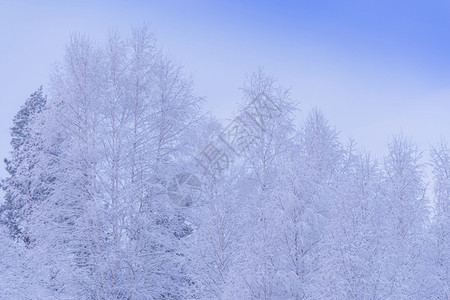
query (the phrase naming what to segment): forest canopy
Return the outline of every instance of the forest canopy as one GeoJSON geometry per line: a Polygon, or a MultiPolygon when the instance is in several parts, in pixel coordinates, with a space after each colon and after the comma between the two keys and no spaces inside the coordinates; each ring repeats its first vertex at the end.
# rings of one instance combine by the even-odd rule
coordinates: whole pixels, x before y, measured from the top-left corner
{"type": "Polygon", "coordinates": [[[283,85],[261,68],[249,75],[241,87],[242,97],[236,113],[228,123],[222,123],[203,110],[204,99],[194,94],[194,82],[180,64],[162,51],[152,33],[146,27],[138,27],[127,38],[112,32],[103,45],[76,33],[69,40],[63,60],[55,66],[49,85],[31,94],[14,118],[11,130],[11,156],[5,160],[8,176],[0,182],[6,197],[0,209],[2,257],[0,261],[0,289],[3,299],[445,299],[449,299],[450,147],[445,141],[437,142],[427,158],[410,137],[400,134],[391,136],[386,157],[375,157],[352,142],[345,143],[318,108],[308,112],[305,121],[297,125],[293,114],[302,107],[283,85]],[[426,166],[431,166],[432,177],[426,175],[426,166]]]}

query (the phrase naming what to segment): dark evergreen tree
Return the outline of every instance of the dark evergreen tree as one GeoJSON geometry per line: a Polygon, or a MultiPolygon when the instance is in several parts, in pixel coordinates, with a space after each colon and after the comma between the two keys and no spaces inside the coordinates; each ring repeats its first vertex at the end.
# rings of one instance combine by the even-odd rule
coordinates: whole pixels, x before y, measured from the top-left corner
{"type": "Polygon", "coordinates": [[[39,138],[39,133],[32,128],[37,124],[38,116],[44,111],[46,104],[46,97],[41,86],[37,91],[32,94],[14,117],[11,129],[11,142],[12,150],[10,159],[5,159],[6,169],[9,174],[8,178],[2,179],[1,186],[5,194],[4,198],[5,202],[0,208],[0,221],[7,226],[12,237],[16,239],[22,239],[27,242],[28,240],[24,234],[24,208],[26,204],[36,199],[42,192],[37,184],[33,180],[36,175],[34,171],[36,164],[36,157],[37,151],[42,148],[42,143],[39,138]]]}

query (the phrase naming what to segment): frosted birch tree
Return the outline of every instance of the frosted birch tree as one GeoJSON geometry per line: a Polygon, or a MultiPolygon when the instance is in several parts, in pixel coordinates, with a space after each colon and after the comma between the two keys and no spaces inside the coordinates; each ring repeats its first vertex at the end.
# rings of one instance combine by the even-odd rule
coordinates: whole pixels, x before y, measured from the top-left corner
{"type": "Polygon", "coordinates": [[[295,102],[290,99],[288,90],[278,87],[276,80],[259,70],[250,76],[242,89],[244,96],[244,109],[246,106],[246,112],[242,118],[251,133],[247,136],[252,142],[244,156],[249,169],[249,175],[253,182],[253,188],[244,196],[242,210],[246,217],[246,224],[243,249],[243,254],[241,260],[243,264],[236,271],[243,275],[239,286],[234,287],[240,293],[235,296],[247,298],[269,299],[278,295],[279,291],[278,283],[274,279],[280,267],[278,261],[279,245],[277,239],[278,233],[276,203],[274,196],[276,192],[278,164],[281,160],[281,155],[289,149],[293,133],[292,114],[295,108],[295,102]]]}
{"type": "Polygon", "coordinates": [[[425,194],[424,171],[424,166],[421,161],[421,153],[416,146],[406,137],[401,135],[393,137],[389,145],[389,153],[384,160],[384,181],[388,203],[388,212],[385,218],[389,223],[389,229],[386,233],[385,239],[388,244],[384,260],[385,275],[388,282],[388,292],[387,297],[402,299],[417,297],[421,284],[421,274],[419,270],[419,258],[424,246],[423,239],[426,223],[428,218],[427,201],[425,194]]]}
{"type": "Polygon", "coordinates": [[[318,270],[315,275],[315,284],[310,296],[314,298],[335,298],[374,299],[386,297],[383,287],[386,283],[382,276],[384,253],[386,245],[384,233],[389,229],[384,222],[387,204],[380,188],[381,173],[376,162],[369,155],[364,153],[358,154],[352,141],[345,153],[342,168],[337,187],[334,192],[324,235],[318,247],[318,270]]]}
{"type": "Polygon", "coordinates": [[[450,149],[447,143],[441,142],[438,146],[434,147],[431,152],[432,156],[433,173],[434,179],[435,211],[431,228],[431,255],[432,259],[431,264],[431,270],[426,271],[431,272],[431,286],[426,286],[424,296],[439,299],[448,299],[450,295],[449,279],[450,273],[450,244],[449,246],[450,230],[450,149]],[[430,295],[430,288],[432,292],[430,295]]]}
{"type": "Polygon", "coordinates": [[[313,283],[314,276],[320,267],[317,261],[319,249],[319,244],[322,239],[330,208],[330,201],[336,186],[338,172],[342,160],[341,147],[337,137],[337,132],[329,126],[324,116],[318,109],[314,109],[309,114],[298,135],[298,140],[294,149],[289,153],[288,160],[281,171],[281,182],[279,193],[280,219],[282,224],[281,235],[282,254],[285,262],[283,269],[283,279],[288,298],[303,299],[308,297],[310,289],[314,288],[313,283]]]}

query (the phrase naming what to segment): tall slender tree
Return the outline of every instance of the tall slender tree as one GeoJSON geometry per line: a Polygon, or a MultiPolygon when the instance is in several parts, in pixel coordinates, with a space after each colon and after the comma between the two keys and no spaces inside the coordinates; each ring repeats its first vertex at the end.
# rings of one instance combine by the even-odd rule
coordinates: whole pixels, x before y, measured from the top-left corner
{"type": "Polygon", "coordinates": [[[243,200],[244,205],[242,209],[245,213],[248,227],[245,232],[242,261],[245,262],[238,271],[242,274],[242,287],[238,287],[243,293],[238,298],[249,298],[268,299],[279,296],[279,289],[274,279],[281,265],[278,260],[279,246],[277,239],[279,227],[277,226],[276,201],[274,196],[277,192],[277,180],[278,164],[281,160],[281,156],[287,152],[292,143],[293,128],[292,117],[295,107],[294,101],[290,98],[288,90],[277,86],[276,80],[266,74],[260,69],[250,76],[242,89],[244,96],[244,100],[242,121],[250,133],[246,136],[252,143],[244,155],[249,172],[249,177],[254,181],[252,192],[248,193],[243,200]]]}
{"type": "Polygon", "coordinates": [[[303,299],[309,297],[314,282],[314,278],[320,266],[318,264],[319,246],[324,234],[324,230],[330,211],[330,203],[336,191],[336,185],[342,162],[342,152],[336,131],[329,126],[325,117],[318,109],[314,109],[309,114],[298,136],[297,146],[291,151],[287,166],[283,167],[284,173],[282,179],[285,183],[281,185],[279,202],[282,214],[280,218],[283,225],[282,229],[283,235],[282,241],[283,249],[283,254],[289,262],[284,268],[286,275],[289,279],[287,288],[288,296],[297,299],[303,299]]]}
{"type": "Polygon", "coordinates": [[[431,151],[434,179],[434,192],[435,198],[434,211],[434,215],[431,228],[431,242],[432,240],[431,253],[432,253],[430,286],[426,286],[424,296],[431,297],[438,299],[448,299],[450,296],[450,289],[448,280],[450,277],[450,247],[449,243],[450,233],[450,148],[447,143],[443,142],[435,147],[431,151]]]}
{"type": "Polygon", "coordinates": [[[424,166],[421,160],[421,152],[406,136],[394,136],[389,145],[389,153],[384,160],[384,182],[389,205],[386,219],[389,223],[390,228],[385,237],[389,244],[386,248],[385,267],[386,272],[385,276],[388,280],[388,297],[393,297],[399,299],[404,299],[418,296],[418,292],[421,282],[419,268],[419,260],[420,254],[423,250],[423,236],[428,216],[427,207],[427,199],[425,195],[424,166]]]}

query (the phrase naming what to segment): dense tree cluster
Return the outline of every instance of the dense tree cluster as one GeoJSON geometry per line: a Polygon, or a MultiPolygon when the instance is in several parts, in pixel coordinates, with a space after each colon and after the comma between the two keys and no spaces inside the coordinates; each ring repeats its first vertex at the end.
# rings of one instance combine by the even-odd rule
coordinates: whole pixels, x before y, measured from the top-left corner
{"type": "Polygon", "coordinates": [[[64,61],[54,69],[46,98],[41,88],[28,99],[17,114],[11,132],[12,157],[5,161],[9,176],[0,183],[6,198],[0,210],[1,232],[0,288],[3,299],[431,299],[449,299],[450,148],[444,141],[431,150],[432,182],[428,182],[422,153],[408,137],[397,135],[390,140],[387,157],[377,159],[359,149],[352,140],[344,145],[319,109],[313,110],[298,128],[294,123],[295,101],[272,77],[259,70],[249,77],[242,87],[241,113],[227,127],[201,111],[202,99],[194,95],[192,81],[173,60],[164,55],[147,29],[137,28],[128,39],[111,33],[105,45],[99,46],[84,36],[74,35],[68,44],[64,61]],[[198,157],[207,153],[231,128],[243,131],[238,138],[241,148],[218,169],[206,173],[199,165],[198,157]],[[176,202],[167,190],[173,180],[186,181],[180,174],[192,174],[201,181],[201,192],[188,199],[187,206],[176,202]],[[270,115],[262,115],[258,109],[275,108],[270,115]]]}

